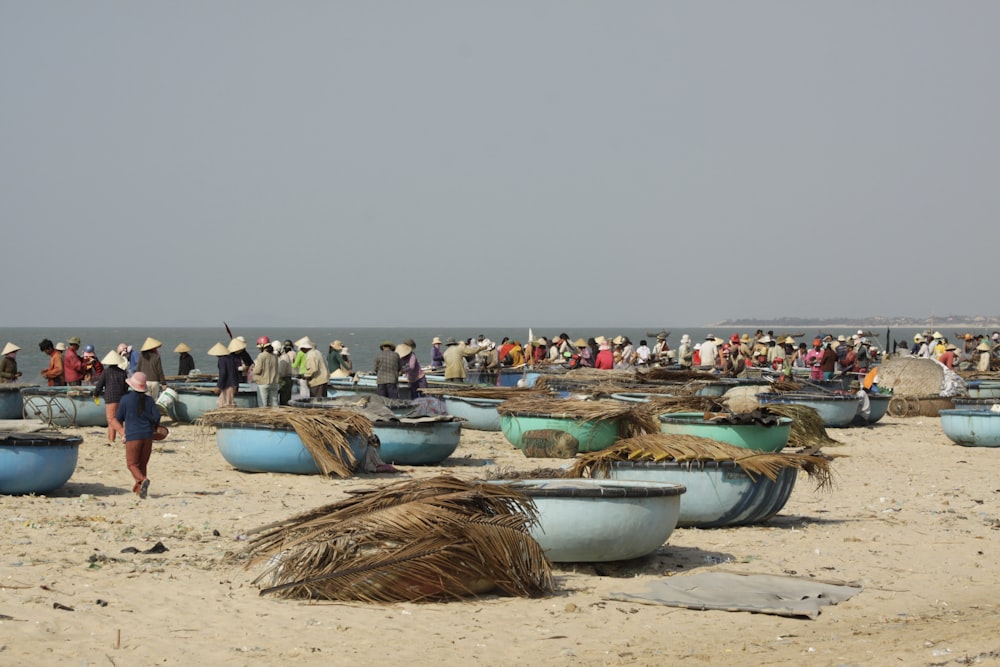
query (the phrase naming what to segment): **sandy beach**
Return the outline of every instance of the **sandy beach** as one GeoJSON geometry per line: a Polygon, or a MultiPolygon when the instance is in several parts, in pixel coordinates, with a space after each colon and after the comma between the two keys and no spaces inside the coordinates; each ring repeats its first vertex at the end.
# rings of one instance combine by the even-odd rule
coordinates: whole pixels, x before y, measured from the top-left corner
{"type": "MultiPolygon", "coordinates": [[[[71,482],[48,497],[2,497],[0,663],[11,665],[349,664],[624,665],[700,664],[919,665],[1000,664],[1000,581],[997,450],[956,447],[945,437],[936,418],[885,419],[873,427],[829,431],[842,445],[825,450],[836,455],[834,489],[821,491],[802,473],[785,511],[764,526],[709,530],[677,529],[658,553],[640,560],[606,565],[554,566],[557,592],[543,600],[491,596],[460,602],[379,605],[307,602],[261,597],[251,582],[257,573],[228,558],[243,549],[248,530],[343,497],[346,490],[369,487],[401,476],[365,475],[347,479],[235,472],[219,455],[213,437],[195,426],[173,425],[169,439],[157,445],[150,463],[151,495],[144,502],[132,494],[122,446],[107,446],[102,428],[65,429],[86,438],[71,482]],[[606,596],[639,578],[656,579],[712,570],[790,575],[861,583],[863,592],[809,620],[743,612],[705,611],[612,601],[606,596]],[[160,542],[168,551],[146,553],[160,542]]],[[[445,467],[406,468],[403,476],[424,477],[446,472],[471,479],[491,465],[525,469],[563,464],[561,460],[527,459],[498,433],[468,432],[445,467]]]]}

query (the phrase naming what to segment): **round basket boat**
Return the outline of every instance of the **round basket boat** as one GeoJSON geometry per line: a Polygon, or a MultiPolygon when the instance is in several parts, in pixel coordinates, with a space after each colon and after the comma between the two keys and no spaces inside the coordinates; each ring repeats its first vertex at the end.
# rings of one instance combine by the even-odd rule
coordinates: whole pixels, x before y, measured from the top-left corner
{"type": "Polygon", "coordinates": [[[854,394],[844,395],[827,395],[815,393],[799,392],[761,392],[756,395],[759,402],[764,405],[771,404],[783,404],[802,405],[815,409],[826,427],[845,427],[851,425],[860,405],[860,398],[854,394]]]}
{"type": "Polygon", "coordinates": [[[678,519],[678,526],[708,528],[747,525],[764,522],[781,511],[790,497],[797,477],[797,470],[793,468],[782,468],[773,482],[762,475],[753,478],[732,461],[693,461],[680,463],[673,461],[621,461],[612,463],[609,475],[611,479],[644,482],[664,482],[684,485],[686,489],[678,519]]]}
{"type": "Polygon", "coordinates": [[[501,420],[496,408],[506,399],[470,398],[446,394],[442,396],[449,414],[464,419],[466,428],[484,431],[501,431],[501,420]]]}
{"type": "Polygon", "coordinates": [[[646,403],[653,399],[660,397],[671,397],[673,394],[645,392],[620,392],[618,393],[613,393],[609,396],[613,399],[629,403],[646,403]]]}
{"type": "Polygon", "coordinates": [[[529,496],[534,502],[538,513],[538,523],[532,526],[531,534],[552,562],[598,562],[624,560],[641,557],[653,552],[665,543],[676,526],[681,507],[681,496],[685,491],[684,485],[673,483],[626,481],[602,479],[529,479],[502,482],[529,496]]]}
{"type": "Polygon", "coordinates": [[[0,494],[47,493],[65,484],[73,475],[78,459],[79,446],[83,441],[82,437],[47,433],[0,433],[0,494]]]}
{"type": "MultiPolygon", "coordinates": [[[[193,423],[207,412],[218,408],[218,394],[214,392],[215,385],[190,383],[173,387],[176,393],[172,407],[174,417],[180,422],[193,423]]],[[[250,384],[240,384],[234,396],[234,406],[242,408],[253,408],[258,407],[257,391],[250,384]]]]}
{"type": "MultiPolygon", "coordinates": [[[[235,469],[244,471],[301,474],[320,474],[321,470],[295,430],[289,427],[256,424],[234,423],[215,424],[217,446],[221,455],[235,469]]],[[[366,443],[364,436],[354,435],[349,438],[349,445],[356,462],[363,456],[366,443]]]]}
{"type": "Polygon", "coordinates": [[[940,411],[942,429],[947,437],[958,445],[974,447],[1000,447],[1000,412],[980,409],[945,409],[940,411]]]}
{"type": "Polygon", "coordinates": [[[20,419],[23,415],[23,400],[21,392],[22,386],[11,384],[4,385],[0,383],[0,419],[20,419]]]}
{"type": "Polygon", "coordinates": [[[695,391],[695,395],[712,397],[724,395],[730,389],[735,387],[756,386],[767,386],[770,384],[768,380],[760,379],[728,378],[719,378],[704,384],[695,391]]]}
{"type": "Polygon", "coordinates": [[[869,415],[865,418],[858,414],[859,418],[866,424],[873,424],[881,420],[887,414],[890,402],[893,398],[891,394],[868,394],[870,409],[869,415]]]}
{"type": "Polygon", "coordinates": [[[1000,398],[1000,381],[994,380],[972,380],[967,383],[966,389],[969,397],[979,399],[1000,398]]]}
{"type": "MultiPolygon", "coordinates": [[[[379,456],[384,462],[402,465],[432,465],[440,463],[453,454],[459,445],[463,422],[454,415],[443,415],[435,417],[407,417],[413,412],[415,405],[413,401],[401,399],[383,399],[379,401],[394,413],[399,419],[372,421],[372,429],[380,441],[379,456]]],[[[294,407],[315,409],[332,408],[350,409],[349,405],[332,398],[293,399],[289,404],[294,407]]]]}
{"type": "Polygon", "coordinates": [[[85,426],[107,426],[106,408],[103,398],[94,399],[92,388],[77,386],[62,386],[58,387],[27,387],[22,389],[23,405],[22,415],[26,419],[38,419],[51,426],[58,427],[85,426]]]}
{"type": "Polygon", "coordinates": [[[660,432],[678,435],[692,435],[711,439],[744,448],[767,452],[779,451],[787,445],[791,432],[792,418],[779,417],[776,424],[768,425],[759,422],[747,424],[735,424],[719,419],[706,419],[703,412],[681,412],[679,413],[666,413],[659,416],[660,432]]]}
{"type": "Polygon", "coordinates": [[[969,410],[990,410],[992,406],[1000,404],[1000,398],[953,398],[954,409],[969,410]]]}
{"type": "Polygon", "coordinates": [[[598,451],[609,447],[619,439],[619,419],[591,420],[583,420],[571,415],[523,413],[519,412],[501,415],[501,429],[506,439],[517,448],[527,451],[537,442],[542,449],[559,440],[563,441],[556,444],[567,450],[573,450],[570,456],[578,452],[598,451]]]}

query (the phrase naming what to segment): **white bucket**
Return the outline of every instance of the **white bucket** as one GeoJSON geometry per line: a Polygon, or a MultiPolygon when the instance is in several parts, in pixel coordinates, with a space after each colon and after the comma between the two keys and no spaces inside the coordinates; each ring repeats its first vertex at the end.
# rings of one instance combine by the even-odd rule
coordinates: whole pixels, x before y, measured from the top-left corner
{"type": "Polygon", "coordinates": [[[161,415],[173,417],[173,406],[179,397],[176,391],[169,387],[165,387],[161,392],[159,397],[157,398],[156,403],[161,415]]]}

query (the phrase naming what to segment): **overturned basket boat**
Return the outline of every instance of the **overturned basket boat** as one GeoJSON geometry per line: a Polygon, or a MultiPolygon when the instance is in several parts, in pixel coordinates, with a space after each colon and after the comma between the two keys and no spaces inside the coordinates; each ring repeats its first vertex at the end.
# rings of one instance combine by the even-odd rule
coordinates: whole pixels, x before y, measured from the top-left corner
{"type": "Polygon", "coordinates": [[[51,433],[0,433],[0,494],[10,494],[47,493],[65,484],[73,475],[78,459],[79,446],[83,441],[82,437],[51,433]]]}

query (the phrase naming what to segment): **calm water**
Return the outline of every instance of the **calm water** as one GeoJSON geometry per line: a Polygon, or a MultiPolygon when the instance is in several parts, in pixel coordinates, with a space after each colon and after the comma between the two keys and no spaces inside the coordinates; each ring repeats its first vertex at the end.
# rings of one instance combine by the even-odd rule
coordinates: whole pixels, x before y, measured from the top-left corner
{"type": "MultiPolygon", "coordinates": [[[[229,338],[224,326],[208,328],[162,328],[154,330],[135,328],[0,328],[0,346],[10,340],[22,347],[16,358],[23,382],[43,384],[39,373],[48,364],[48,357],[39,351],[38,344],[45,337],[56,343],[75,335],[81,338],[83,345],[93,344],[99,359],[123,341],[139,348],[148,335],[164,342],[161,350],[165,374],[172,375],[177,373],[178,357],[172,350],[181,341],[190,345],[197,368],[202,372],[213,373],[217,372],[217,360],[206,353],[217,342],[228,343],[229,338]]],[[[365,328],[343,329],[324,328],[233,330],[234,335],[244,335],[251,355],[256,356],[255,341],[261,335],[294,341],[308,335],[325,354],[331,341],[340,339],[349,349],[356,371],[370,371],[381,341],[390,340],[397,344],[408,338],[415,339],[417,357],[423,363],[428,363],[432,337],[474,338],[481,333],[496,341],[508,336],[523,343],[527,341],[528,329],[512,328],[473,329],[387,328],[365,328]]],[[[628,336],[636,345],[645,338],[651,347],[655,341],[655,328],[611,330],[599,327],[585,328],[558,330],[533,329],[533,336],[549,338],[564,332],[569,334],[571,340],[601,335],[611,338],[617,335],[628,336]]],[[[736,329],[692,327],[673,327],[668,338],[671,347],[676,349],[682,334],[687,333],[695,341],[702,341],[709,333],[727,339],[736,329]]],[[[799,340],[809,344],[819,330],[802,326],[793,331],[775,330],[775,334],[805,333],[799,340]]],[[[914,334],[923,330],[918,328],[892,329],[891,335],[894,340],[911,342],[914,334]]],[[[857,331],[857,327],[824,329],[823,333],[851,335],[857,331]]],[[[952,341],[960,331],[941,330],[952,341]]],[[[878,341],[880,348],[885,338],[885,330],[880,330],[878,341]]]]}

